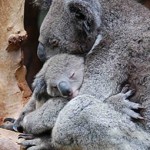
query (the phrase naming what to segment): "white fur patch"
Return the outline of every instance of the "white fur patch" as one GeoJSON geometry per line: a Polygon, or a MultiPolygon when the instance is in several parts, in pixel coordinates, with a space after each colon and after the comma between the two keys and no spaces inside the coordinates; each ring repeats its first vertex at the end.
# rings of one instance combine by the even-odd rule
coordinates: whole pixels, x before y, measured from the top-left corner
{"type": "Polygon", "coordinates": [[[100,34],[99,34],[96,39],[95,42],[92,47],[88,54],[92,53],[95,47],[99,44],[102,39],[102,35],[100,34]]]}

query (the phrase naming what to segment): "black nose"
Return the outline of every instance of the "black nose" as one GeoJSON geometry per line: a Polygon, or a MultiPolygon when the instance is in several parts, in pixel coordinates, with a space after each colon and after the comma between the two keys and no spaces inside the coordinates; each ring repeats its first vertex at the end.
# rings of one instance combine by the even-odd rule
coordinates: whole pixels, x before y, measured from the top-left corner
{"type": "Polygon", "coordinates": [[[64,81],[62,81],[58,84],[58,88],[60,92],[62,95],[62,96],[69,97],[72,95],[72,89],[69,83],[64,81]]]}
{"type": "Polygon", "coordinates": [[[38,45],[37,51],[37,55],[39,59],[43,62],[47,61],[46,60],[46,52],[44,47],[40,42],[38,45]]]}

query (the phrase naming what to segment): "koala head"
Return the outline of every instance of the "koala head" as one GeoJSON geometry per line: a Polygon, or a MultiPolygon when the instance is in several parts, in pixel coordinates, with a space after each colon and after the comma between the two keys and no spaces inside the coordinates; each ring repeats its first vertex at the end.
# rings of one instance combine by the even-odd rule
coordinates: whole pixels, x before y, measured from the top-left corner
{"type": "Polygon", "coordinates": [[[69,54],[59,54],[52,57],[46,61],[43,67],[39,73],[37,75],[34,82],[35,89],[37,92],[35,93],[39,94],[40,92],[45,93],[45,92],[52,97],[62,96],[70,99],[76,96],[81,86],[83,81],[84,71],[84,58],[82,57],[69,54]],[[37,90],[38,88],[38,92],[37,90]]]}
{"type": "Polygon", "coordinates": [[[84,61],[82,57],[72,55],[62,54],[61,55],[57,55],[52,58],[47,62],[51,65],[48,65],[47,70],[45,74],[45,79],[47,87],[47,93],[52,96],[60,96],[67,97],[71,98],[76,96],[78,93],[78,91],[81,86],[83,81],[84,71],[84,61]]]}
{"type": "Polygon", "coordinates": [[[60,53],[83,54],[88,53],[91,49],[94,44],[97,37],[99,33],[99,29],[101,24],[101,9],[100,4],[98,0],[53,0],[50,8],[42,24],[40,29],[39,44],[38,48],[37,53],[40,59],[44,61],[50,57],[59,53],[60,53]]]}

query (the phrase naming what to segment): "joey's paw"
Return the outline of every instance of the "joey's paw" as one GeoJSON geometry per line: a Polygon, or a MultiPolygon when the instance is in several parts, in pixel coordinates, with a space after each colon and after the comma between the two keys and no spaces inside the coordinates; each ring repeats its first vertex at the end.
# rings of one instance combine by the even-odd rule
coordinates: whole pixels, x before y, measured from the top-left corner
{"type": "Polygon", "coordinates": [[[0,128],[6,129],[9,130],[14,131],[13,127],[15,120],[14,118],[5,118],[3,122],[4,122],[4,124],[0,126],[0,128]]]}

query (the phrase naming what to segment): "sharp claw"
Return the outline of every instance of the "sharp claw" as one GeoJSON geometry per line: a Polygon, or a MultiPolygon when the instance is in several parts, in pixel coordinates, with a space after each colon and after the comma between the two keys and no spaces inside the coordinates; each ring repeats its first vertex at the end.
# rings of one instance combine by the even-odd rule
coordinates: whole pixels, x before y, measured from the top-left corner
{"type": "Polygon", "coordinates": [[[133,95],[134,95],[135,91],[136,90],[129,90],[129,91],[125,93],[125,97],[127,98],[133,95]]]}
{"type": "Polygon", "coordinates": [[[126,108],[124,108],[123,111],[124,112],[129,116],[134,119],[137,119],[144,120],[146,119],[139,114],[130,109],[126,108]]]}
{"type": "Polygon", "coordinates": [[[15,121],[15,119],[13,118],[5,118],[3,122],[6,123],[4,122],[9,122],[14,123],[15,121]]]}
{"type": "Polygon", "coordinates": [[[134,110],[142,110],[146,108],[141,105],[133,102],[132,101],[133,104],[130,108],[134,110]]]}
{"type": "Polygon", "coordinates": [[[141,116],[140,116],[135,119],[144,120],[145,120],[145,118],[141,116]]]}
{"type": "Polygon", "coordinates": [[[137,119],[141,120],[145,120],[146,119],[139,114],[134,112],[131,116],[131,118],[135,119],[139,120],[137,119]]]}
{"type": "Polygon", "coordinates": [[[140,105],[138,109],[142,109],[140,110],[147,109],[145,107],[140,105]]]}
{"type": "Polygon", "coordinates": [[[22,138],[26,140],[30,140],[34,138],[35,137],[31,134],[19,134],[18,137],[18,139],[21,139],[22,138]]]}
{"type": "Polygon", "coordinates": [[[129,89],[129,84],[127,84],[122,88],[121,93],[126,93],[129,89]]]}

